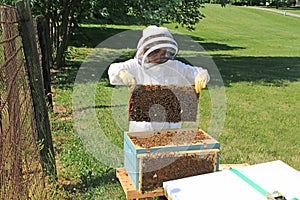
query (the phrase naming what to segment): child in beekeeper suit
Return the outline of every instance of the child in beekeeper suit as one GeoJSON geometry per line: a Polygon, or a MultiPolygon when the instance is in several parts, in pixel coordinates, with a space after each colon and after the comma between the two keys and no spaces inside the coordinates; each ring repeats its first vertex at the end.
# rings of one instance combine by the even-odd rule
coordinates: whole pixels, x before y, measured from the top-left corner
{"type": "MultiPolygon", "coordinates": [[[[111,64],[108,70],[109,79],[112,85],[126,85],[132,90],[136,84],[141,85],[195,85],[195,89],[197,93],[200,93],[202,88],[205,88],[207,83],[211,79],[206,69],[199,67],[189,65],[174,59],[178,52],[178,46],[172,35],[167,28],[151,25],[144,29],[142,36],[139,41],[137,47],[137,51],[134,58],[124,62],[111,64]]],[[[129,131],[133,131],[156,130],[181,128],[181,122],[145,122],[129,121],[129,131]]]]}

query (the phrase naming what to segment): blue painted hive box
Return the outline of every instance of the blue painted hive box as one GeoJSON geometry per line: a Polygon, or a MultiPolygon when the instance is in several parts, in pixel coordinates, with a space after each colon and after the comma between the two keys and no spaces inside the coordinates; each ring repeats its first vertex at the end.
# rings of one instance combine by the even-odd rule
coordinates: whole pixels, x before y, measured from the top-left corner
{"type": "Polygon", "coordinates": [[[124,132],[124,166],[136,189],[142,192],[153,191],[157,189],[161,189],[165,181],[173,180],[186,177],[218,171],[219,165],[219,152],[220,146],[219,142],[202,130],[195,128],[187,128],[183,129],[174,129],[154,131],[124,132]]]}

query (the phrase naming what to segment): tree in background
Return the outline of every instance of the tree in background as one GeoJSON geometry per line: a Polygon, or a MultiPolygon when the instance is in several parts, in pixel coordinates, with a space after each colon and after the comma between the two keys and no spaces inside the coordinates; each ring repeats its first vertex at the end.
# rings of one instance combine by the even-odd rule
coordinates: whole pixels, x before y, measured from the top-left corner
{"type": "Polygon", "coordinates": [[[51,44],[52,58],[53,65],[57,68],[63,67],[64,63],[64,58],[66,49],[70,34],[72,34],[73,27],[80,22],[80,20],[89,14],[90,6],[90,1],[86,0],[35,0],[31,1],[32,5],[32,10],[35,15],[44,15],[46,19],[49,29],[50,40],[51,44]]]}
{"type": "Polygon", "coordinates": [[[102,1],[96,0],[91,0],[91,6],[92,4],[91,10],[92,16],[89,17],[101,18],[105,18],[111,20],[109,21],[114,21],[114,19],[119,19],[127,14],[128,9],[125,3],[125,0],[100,0],[102,1]]]}
{"type": "MultiPolygon", "coordinates": [[[[154,24],[161,25],[167,22],[175,22],[188,29],[193,30],[195,24],[199,22],[204,16],[199,10],[202,6],[202,0],[157,0],[153,1],[145,0],[28,0],[31,5],[32,12],[35,16],[40,15],[45,16],[48,27],[50,39],[50,47],[52,55],[52,64],[57,68],[64,66],[64,60],[68,42],[70,36],[73,32],[74,28],[84,19],[92,17],[110,19],[112,22],[122,16],[129,15],[136,17],[138,21],[145,25],[154,24]]],[[[9,5],[14,5],[16,0],[1,0],[1,3],[9,5]]]]}
{"type": "Polygon", "coordinates": [[[200,11],[200,8],[204,6],[202,4],[205,2],[201,0],[158,0],[154,1],[144,0],[126,0],[126,4],[128,8],[129,13],[143,20],[144,24],[153,24],[160,25],[167,22],[174,22],[179,24],[186,28],[190,29],[190,30],[194,29],[194,25],[200,21],[204,16],[200,11]]]}
{"type": "Polygon", "coordinates": [[[37,15],[41,14],[44,15],[49,26],[50,35],[53,58],[53,63],[58,69],[64,65],[64,58],[67,47],[69,37],[72,32],[74,27],[84,19],[92,16],[100,16],[110,18],[124,14],[129,14],[141,19],[143,24],[155,24],[160,25],[166,22],[176,22],[189,29],[193,29],[195,24],[205,16],[200,13],[199,7],[200,8],[202,4],[202,0],[158,0],[154,1],[144,0],[104,0],[100,1],[94,0],[31,0],[33,13],[37,15]]]}

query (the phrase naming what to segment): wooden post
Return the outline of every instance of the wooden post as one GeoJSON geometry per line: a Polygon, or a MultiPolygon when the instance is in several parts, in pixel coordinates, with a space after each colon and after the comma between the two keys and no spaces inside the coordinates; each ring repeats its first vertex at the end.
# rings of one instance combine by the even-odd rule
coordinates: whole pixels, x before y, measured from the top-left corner
{"type": "Polygon", "coordinates": [[[41,61],[42,67],[43,76],[44,84],[44,88],[47,99],[48,108],[50,108],[53,112],[53,105],[51,89],[51,85],[50,68],[51,58],[50,51],[49,46],[50,48],[50,42],[49,44],[50,38],[47,23],[45,17],[41,15],[38,15],[36,19],[37,25],[38,35],[41,52],[42,56],[41,55],[42,63],[41,61]]]}
{"type": "Polygon", "coordinates": [[[42,166],[45,173],[56,180],[57,178],[54,151],[51,132],[50,127],[50,123],[45,99],[42,74],[40,65],[34,28],[29,1],[26,0],[16,1],[16,6],[17,10],[19,25],[19,29],[22,40],[24,51],[29,82],[33,104],[34,115],[37,133],[38,133],[38,141],[41,147],[40,152],[42,162],[42,166]]]}

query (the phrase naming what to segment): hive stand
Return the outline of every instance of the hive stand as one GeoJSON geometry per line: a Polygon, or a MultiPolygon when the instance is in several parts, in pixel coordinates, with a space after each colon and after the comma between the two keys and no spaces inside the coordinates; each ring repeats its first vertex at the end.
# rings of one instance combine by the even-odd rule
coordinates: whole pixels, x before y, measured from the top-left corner
{"type": "MultiPolygon", "coordinates": [[[[132,182],[125,169],[126,168],[117,168],[116,171],[116,175],[120,182],[126,196],[126,198],[127,200],[132,199],[143,199],[152,198],[160,196],[166,196],[168,200],[171,200],[171,196],[170,198],[164,191],[163,188],[158,190],[153,191],[144,193],[140,193],[139,190],[135,189],[135,188],[132,182]]],[[[232,167],[242,167],[250,165],[247,163],[243,163],[241,164],[220,164],[219,171],[227,170],[231,168],[232,167]]]]}
{"type": "Polygon", "coordinates": [[[125,193],[126,197],[126,199],[137,199],[151,198],[160,196],[164,196],[164,192],[163,189],[155,190],[150,192],[140,193],[139,190],[135,189],[135,188],[126,171],[124,168],[117,168],[116,171],[116,175],[120,182],[125,193]]]}

